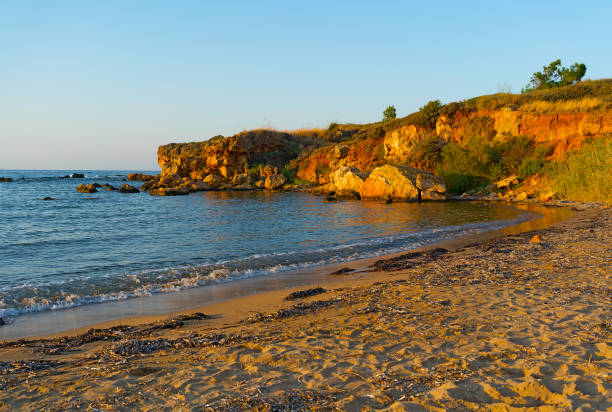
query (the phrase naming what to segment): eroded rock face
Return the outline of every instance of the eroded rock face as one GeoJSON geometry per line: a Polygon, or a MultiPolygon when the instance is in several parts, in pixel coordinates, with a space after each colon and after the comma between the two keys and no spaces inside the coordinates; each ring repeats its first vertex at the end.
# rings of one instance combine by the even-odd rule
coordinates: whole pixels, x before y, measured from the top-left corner
{"type": "Polygon", "coordinates": [[[189,177],[193,179],[201,179],[204,175],[215,174],[227,180],[231,180],[236,174],[244,174],[249,166],[249,160],[254,154],[272,152],[285,146],[292,138],[290,134],[263,130],[246,132],[227,138],[214,138],[208,141],[194,143],[170,144],[158,147],[158,163],[162,169],[162,176],[175,174],[181,177],[189,177]]]}
{"type": "Polygon", "coordinates": [[[373,170],[369,176],[364,182],[360,191],[360,195],[362,199],[370,199],[383,200],[387,199],[398,200],[417,200],[421,190],[421,198],[425,200],[445,200],[446,187],[442,179],[428,172],[413,168],[395,166],[386,164],[373,170]]]}

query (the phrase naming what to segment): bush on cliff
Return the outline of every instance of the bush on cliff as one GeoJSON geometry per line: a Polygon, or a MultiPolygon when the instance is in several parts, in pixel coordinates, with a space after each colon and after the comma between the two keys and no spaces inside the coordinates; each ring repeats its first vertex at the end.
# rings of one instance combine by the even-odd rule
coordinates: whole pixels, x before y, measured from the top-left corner
{"type": "Polygon", "coordinates": [[[562,199],[582,201],[594,201],[612,203],[612,185],[609,180],[612,175],[612,135],[607,135],[606,137],[589,141],[576,151],[567,152],[563,160],[552,163],[545,168],[551,189],[562,199]]]}
{"type": "Polygon", "coordinates": [[[523,92],[545,89],[570,85],[579,82],[585,75],[587,68],[585,64],[576,62],[568,68],[561,66],[561,60],[557,59],[549,64],[548,66],[544,66],[542,72],[534,72],[529,83],[523,92]]]}

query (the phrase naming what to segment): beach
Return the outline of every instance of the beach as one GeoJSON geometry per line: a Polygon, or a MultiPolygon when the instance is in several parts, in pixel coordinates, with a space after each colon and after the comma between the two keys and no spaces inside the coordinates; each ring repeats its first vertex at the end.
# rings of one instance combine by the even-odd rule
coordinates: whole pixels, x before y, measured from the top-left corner
{"type": "Polygon", "coordinates": [[[548,228],[473,242],[448,249],[436,247],[375,262],[370,272],[341,276],[289,301],[286,297],[305,288],[270,291],[169,316],[132,319],[91,330],[37,339],[5,341],[0,352],[0,403],[5,410],[53,410],[74,409],[117,410],[171,408],[179,410],[297,410],[304,409],[337,410],[387,409],[394,410],[507,410],[533,408],[540,410],[605,410],[612,407],[612,288],[611,208],[592,207],[548,228]]]}

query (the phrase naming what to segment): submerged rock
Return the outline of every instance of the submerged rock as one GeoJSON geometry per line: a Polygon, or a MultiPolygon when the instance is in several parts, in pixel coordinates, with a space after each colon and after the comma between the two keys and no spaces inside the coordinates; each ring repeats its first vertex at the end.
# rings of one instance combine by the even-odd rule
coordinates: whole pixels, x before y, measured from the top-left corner
{"type": "Polygon", "coordinates": [[[136,188],[128,184],[123,184],[119,189],[118,191],[121,193],[139,193],[140,191],[136,188]]]}
{"type": "Polygon", "coordinates": [[[96,187],[92,184],[87,185],[83,184],[79,184],[81,185],[77,186],[76,191],[82,193],[96,193],[97,191],[96,187]]]}
{"type": "Polygon", "coordinates": [[[176,188],[161,187],[159,188],[151,189],[149,190],[149,194],[157,196],[169,196],[188,195],[190,191],[186,188],[182,187],[176,188]]]}
{"type": "Polygon", "coordinates": [[[84,174],[80,173],[73,173],[68,175],[62,176],[59,177],[61,178],[84,178],[85,176],[84,174]]]}

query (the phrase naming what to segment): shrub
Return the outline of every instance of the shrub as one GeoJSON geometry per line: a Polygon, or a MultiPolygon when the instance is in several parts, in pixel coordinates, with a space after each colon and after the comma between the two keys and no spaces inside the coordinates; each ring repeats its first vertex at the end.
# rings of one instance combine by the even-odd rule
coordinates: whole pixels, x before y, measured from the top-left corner
{"type": "Polygon", "coordinates": [[[585,75],[587,68],[585,64],[581,63],[575,63],[568,68],[561,66],[561,60],[557,59],[549,64],[548,66],[544,66],[542,72],[535,72],[532,76],[528,85],[523,91],[525,92],[535,90],[546,89],[569,85],[579,82],[585,75]]]}
{"type": "Polygon", "coordinates": [[[442,160],[442,149],[447,143],[442,139],[435,135],[429,135],[419,140],[412,149],[407,160],[412,164],[425,169],[431,170],[435,169],[442,160]]]}
{"type": "Polygon", "coordinates": [[[435,126],[436,120],[440,113],[442,106],[440,100],[432,100],[425,105],[419,109],[418,115],[416,119],[417,124],[423,127],[431,127],[435,126]]]}
{"type": "Polygon", "coordinates": [[[465,192],[469,192],[474,191],[487,185],[490,181],[487,179],[480,176],[476,176],[467,174],[455,173],[450,173],[443,175],[447,186],[447,190],[452,194],[459,195],[465,192]]]}
{"type": "Polygon", "coordinates": [[[586,144],[579,150],[567,153],[564,160],[552,163],[546,173],[552,190],[556,192],[561,198],[580,201],[596,201],[608,203],[612,203],[612,184],[610,184],[610,176],[612,176],[612,136],[608,135],[603,138],[597,139],[586,144]]]}
{"type": "Polygon", "coordinates": [[[383,112],[383,122],[386,122],[392,120],[396,118],[396,110],[394,106],[393,105],[389,105],[383,112]]]}
{"type": "Polygon", "coordinates": [[[335,122],[331,122],[329,125],[327,130],[329,131],[333,131],[338,128],[339,124],[335,122]]]}
{"type": "Polygon", "coordinates": [[[518,173],[521,178],[524,179],[530,176],[534,175],[538,173],[542,170],[546,163],[544,159],[538,158],[530,158],[524,160],[519,168],[518,173]]]}

